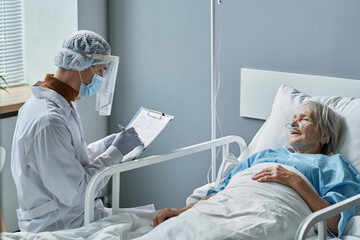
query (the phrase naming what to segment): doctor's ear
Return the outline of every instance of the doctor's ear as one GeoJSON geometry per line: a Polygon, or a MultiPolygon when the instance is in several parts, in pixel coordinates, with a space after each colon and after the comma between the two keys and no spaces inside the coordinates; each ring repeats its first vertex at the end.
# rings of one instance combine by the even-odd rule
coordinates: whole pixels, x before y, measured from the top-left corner
{"type": "Polygon", "coordinates": [[[326,144],[328,142],[326,137],[324,137],[326,136],[322,137],[321,142],[321,144],[326,144]]]}

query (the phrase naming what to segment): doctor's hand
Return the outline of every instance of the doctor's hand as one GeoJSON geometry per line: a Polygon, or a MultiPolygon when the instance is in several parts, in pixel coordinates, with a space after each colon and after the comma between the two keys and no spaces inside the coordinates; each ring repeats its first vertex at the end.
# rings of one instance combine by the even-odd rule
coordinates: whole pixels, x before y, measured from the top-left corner
{"type": "Polygon", "coordinates": [[[114,140],[111,145],[117,148],[124,156],[126,155],[136,147],[140,146],[144,148],[144,146],[143,142],[139,138],[137,133],[133,127],[130,128],[125,130],[117,134],[114,140]]]}
{"type": "Polygon", "coordinates": [[[180,210],[176,209],[164,208],[166,209],[162,209],[159,213],[153,220],[154,227],[155,227],[166,220],[173,217],[178,216],[181,212],[180,210]]]}
{"type": "Polygon", "coordinates": [[[252,179],[257,181],[260,182],[276,182],[292,188],[295,189],[297,188],[299,184],[302,184],[304,180],[303,181],[302,177],[297,174],[293,172],[288,170],[280,165],[276,165],[278,166],[270,167],[266,168],[255,174],[252,178],[252,179]]]}

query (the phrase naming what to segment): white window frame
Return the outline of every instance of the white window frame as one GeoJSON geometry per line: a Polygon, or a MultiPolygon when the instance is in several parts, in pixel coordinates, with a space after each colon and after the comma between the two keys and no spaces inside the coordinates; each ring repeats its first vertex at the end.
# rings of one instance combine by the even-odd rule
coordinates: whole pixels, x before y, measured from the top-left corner
{"type": "MultiPolygon", "coordinates": [[[[9,86],[16,86],[25,84],[24,62],[23,39],[24,41],[23,32],[23,9],[22,0],[0,0],[0,73],[6,80],[9,86]]],[[[1,82],[2,87],[7,86],[1,82]]]]}

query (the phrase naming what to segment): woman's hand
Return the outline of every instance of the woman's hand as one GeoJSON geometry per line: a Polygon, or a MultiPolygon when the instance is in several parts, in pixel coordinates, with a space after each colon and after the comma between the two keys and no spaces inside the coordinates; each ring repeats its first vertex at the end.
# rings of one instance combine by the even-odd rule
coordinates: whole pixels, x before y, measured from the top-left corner
{"type": "Polygon", "coordinates": [[[155,227],[166,220],[173,217],[177,216],[181,213],[191,208],[197,203],[204,200],[207,200],[216,194],[211,194],[192,204],[180,209],[174,209],[166,208],[160,211],[159,214],[157,214],[153,220],[154,226],[155,227]]]}
{"type": "Polygon", "coordinates": [[[180,210],[176,209],[164,208],[166,209],[162,209],[159,213],[153,220],[154,225],[155,227],[164,221],[168,219],[179,215],[181,212],[180,210]]]}
{"type": "Polygon", "coordinates": [[[257,181],[260,182],[276,182],[285,185],[294,189],[295,191],[298,184],[302,181],[304,181],[299,175],[293,172],[286,169],[280,165],[276,165],[278,166],[270,167],[266,168],[255,174],[252,178],[252,179],[257,181]]]}
{"type": "MultiPolygon", "coordinates": [[[[310,187],[302,177],[295,173],[286,169],[280,165],[277,166],[266,168],[259,172],[254,175],[251,179],[261,182],[276,182],[290,187],[296,191],[302,198],[313,212],[320,210],[331,205],[325,200],[316,192],[310,187]]],[[[340,218],[340,214],[327,219],[327,227],[333,234],[338,235],[338,225],[340,218]]]]}

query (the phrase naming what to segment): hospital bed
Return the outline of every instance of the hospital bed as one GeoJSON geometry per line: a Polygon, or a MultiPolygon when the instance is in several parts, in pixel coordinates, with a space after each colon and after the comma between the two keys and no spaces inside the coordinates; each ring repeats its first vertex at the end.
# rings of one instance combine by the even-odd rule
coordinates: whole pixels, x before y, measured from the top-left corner
{"type": "MultiPolygon", "coordinates": [[[[120,174],[126,171],[188,156],[202,151],[206,151],[216,147],[220,148],[222,153],[222,160],[216,179],[213,179],[213,183],[202,186],[194,190],[193,194],[187,199],[187,204],[191,204],[204,196],[209,188],[216,185],[236,164],[255,152],[268,148],[276,148],[287,145],[287,137],[288,131],[283,125],[289,121],[299,105],[306,100],[317,100],[328,104],[337,110],[345,119],[347,129],[345,138],[340,148],[341,153],[356,169],[360,171],[360,129],[360,115],[356,114],[360,106],[360,98],[340,97],[313,97],[286,85],[282,85],[276,92],[274,101],[267,119],[248,146],[240,136],[229,136],[175,150],[168,154],[147,157],[107,168],[95,175],[89,184],[86,192],[85,207],[85,226],[77,229],[35,234],[29,233],[4,233],[1,239],[22,239],[21,237],[30,238],[35,236],[39,239],[112,239],[132,239],[143,235],[152,230],[152,219],[156,213],[130,213],[116,214],[94,222],[93,201],[97,184],[105,177],[112,175],[112,213],[117,213],[119,209],[120,174]],[[229,152],[235,147],[240,149],[240,155],[236,157],[229,152]],[[276,132],[277,139],[272,138],[276,132]]],[[[326,219],[350,208],[360,205],[360,194],[342,202],[308,215],[297,227],[295,239],[306,239],[310,240],[317,239],[337,239],[327,234],[325,223],[326,219]],[[318,233],[314,235],[314,227],[318,233]]],[[[360,208],[357,207],[356,215],[349,221],[342,239],[349,240],[360,239],[360,208]]],[[[242,72],[242,76],[257,74],[251,70],[242,72]]],[[[272,73],[266,72],[266,76],[272,73]]],[[[355,85],[356,90],[360,89],[355,85]]],[[[247,113],[242,113],[245,117],[247,113]]]]}

